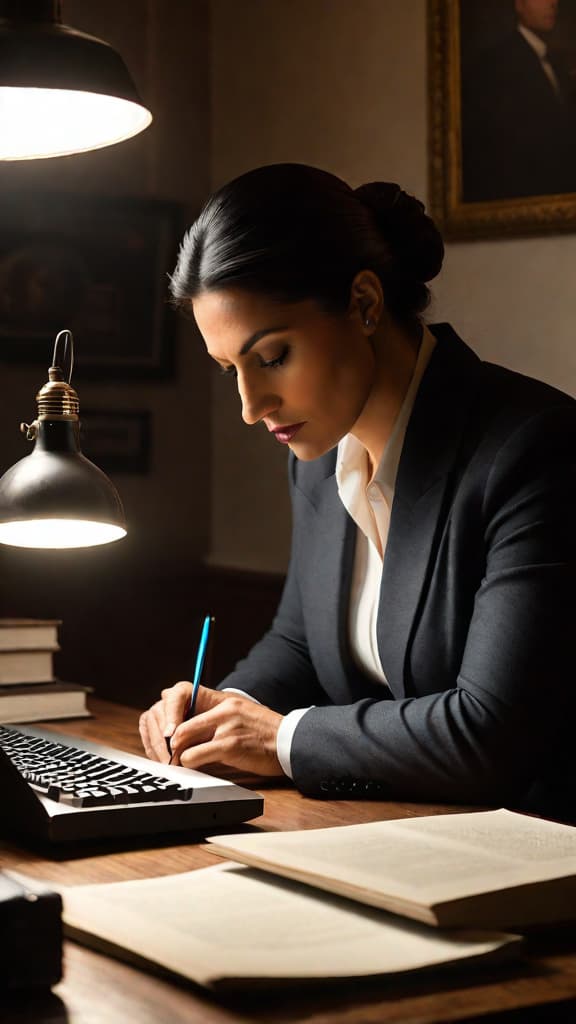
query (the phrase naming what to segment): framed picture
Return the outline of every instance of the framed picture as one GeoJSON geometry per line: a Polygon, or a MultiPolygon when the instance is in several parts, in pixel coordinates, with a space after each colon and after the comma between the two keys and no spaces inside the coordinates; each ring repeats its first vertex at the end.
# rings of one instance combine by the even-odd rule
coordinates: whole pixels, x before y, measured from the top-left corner
{"type": "Polygon", "coordinates": [[[115,411],[86,409],[80,409],[81,434],[81,445],[83,454],[106,473],[133,473],[144,474],[149,471],[151,454],[151,414],[147,411],[115,411]]]}
{"type": "Polygon", "coordinates": [[[7,362],[49,364],[56,334],[66,327],[74,333],[75,377],[168,377],[174,370],[174,314],[168,302],[168,275],[174,268],[183,219],[180,206],[174,203],[144,199],[114,198],[60,194],[15,193],[5,190],[0,197],[0,359],[7,362]]]}
{"type": "Polygon", "coordinates": [[[497,237],[576,230],[576,0],[433,0],[429,0],[429,77],[430,183],[431,212],[448,239],[497,237]]]}

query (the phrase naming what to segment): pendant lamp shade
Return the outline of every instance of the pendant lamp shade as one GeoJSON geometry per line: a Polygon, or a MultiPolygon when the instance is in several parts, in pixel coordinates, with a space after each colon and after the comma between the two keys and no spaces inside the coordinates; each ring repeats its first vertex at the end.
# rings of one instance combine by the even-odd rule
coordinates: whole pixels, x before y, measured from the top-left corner
{"type": "Polygon", "coordinates": [[[142,102],[123,59],[107,43],[61,24],[59,0],[0,0],[0,160],[36,159],[66,155],[104,147],[127,139],[139,133],[151,123],[152,115],[142,102]]]}
{"type": "Polygon", "coordinates": [[[29,440],[35,440],[34,450],[9,469],[0,479],[0,543],[21,547],[46,548],[70,548],[95,546],[119,539],[126,535],[124,511],[117,490],[107,476],[81,453],[79,435],[79,404],[76,392],[64,378],[61,368],[53,364],[49,371],[49,380],[38,393],[38,417],[32,425],[21,424],[29,440]]]}

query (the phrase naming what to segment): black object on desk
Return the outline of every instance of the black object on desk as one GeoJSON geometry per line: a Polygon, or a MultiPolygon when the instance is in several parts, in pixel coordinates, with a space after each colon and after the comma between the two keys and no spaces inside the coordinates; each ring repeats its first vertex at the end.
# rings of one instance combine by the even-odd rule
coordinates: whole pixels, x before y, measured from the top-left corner
{"type": "Polygon", "coordinates": [[[2,939],[2,951],[0,957],[0,990],[6,992],[22,989],[48,987],[57,983],[62,978],[62,931],[61,914],[62,904],[60,895],[34,881],[21,879],[9,874],[0,873],[0,935],[2,939]]]}

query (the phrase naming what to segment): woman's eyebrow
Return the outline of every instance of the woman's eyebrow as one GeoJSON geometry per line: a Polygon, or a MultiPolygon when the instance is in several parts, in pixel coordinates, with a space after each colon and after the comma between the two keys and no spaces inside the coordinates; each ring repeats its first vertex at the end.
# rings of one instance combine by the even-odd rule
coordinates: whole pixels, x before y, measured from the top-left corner
{"type": "Polygon", "coordinates": [[[242,355],[246,354],[258,341],[268,334],[275,333],[287,330],[287,326],[275,326],[263,329],[256,332],[246,341],[243,344],[240,350],[239,354],[242,355]]]}

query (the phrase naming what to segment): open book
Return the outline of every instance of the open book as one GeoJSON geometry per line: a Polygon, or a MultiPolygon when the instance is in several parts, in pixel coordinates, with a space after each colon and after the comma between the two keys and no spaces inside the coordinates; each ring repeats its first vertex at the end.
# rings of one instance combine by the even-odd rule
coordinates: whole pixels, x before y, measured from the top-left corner
{"type": "Polygon", "coordinates": [[[576,828],[502,810],[421,817],[314,830],[219,836],[209,839],[207,849],[222,856],[426,923],[446,927],[518,928],[576,919],[576,828]]]}
{"type": "Polygon", "coordinates": [[[242,866],[228,863],[177,875],[145,880],[62,888],[65,933],[77,941],[140,966],[158,968],[213,989],[308,980],[378,976],[418,970],[515,952],[520,941],[517,936],[491,933],[442,933],[350,901],[242,866]]]}

